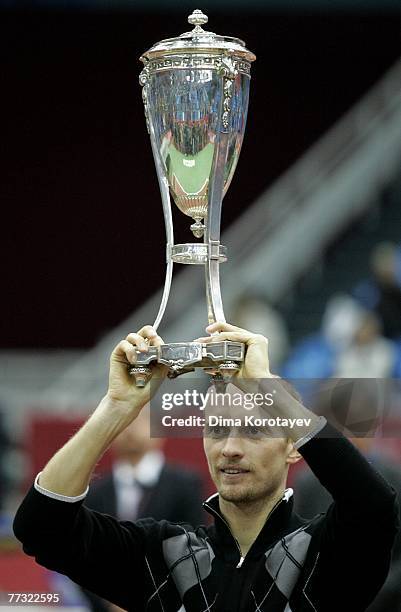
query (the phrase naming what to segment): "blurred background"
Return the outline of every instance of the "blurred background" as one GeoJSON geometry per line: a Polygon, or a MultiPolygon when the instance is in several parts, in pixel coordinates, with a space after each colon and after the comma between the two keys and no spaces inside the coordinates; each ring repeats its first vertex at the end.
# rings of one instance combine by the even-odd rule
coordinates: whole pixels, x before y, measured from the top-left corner
{"type": "MultiPolygon", "coordinates": [[[[140,55],[157,41],[187,31],[186,17],[197,7],[209,14],[208,30],[241,38],[258,58],[253,65],[247,129],[238,168],[223,204],[222,243],[228,247],[229,260],[221,269],[223,297],[227,320],[269,336],[273,371],[293,379],[342,377],[399,379],[401,372],[401,81],[399,2],[391,0],[232,0],[201,3],[127,0],[4,1],[0,2],[1,104],[2,300],[0,354],[0,592],[21,591],[63,592],[62,605],[87,610],[96,605],[55,574],[45,571],[23,556],[11,533],[11,519],[24,492],[50,455],[71,436],[106,391],[108,357],[114,345],[128,333],[155,319],[164,276],[164,222],[139,85],[140,55]]],[[[188,340],[202,334],[207,321],[203,277],[197,269],[176,265],[170,301],[160,333],[167,341],[188,340]]],[[[211,491],[199,440],[168,440],[161,448],[168,464],[177,464],[195,478],[201,478],[199,497],[211,491]]],[[[394,400],[383,430],[385,436],[361,450],[391,465],[399,491],[401,461],[399,405],[394,400]]],[[[176,242],[192,242],[187,217],[174,212],[176,242]]],[[[371,609],[395,612],[401,609],[393,588],[391,598],[371,609]]],[[[114,451],[106,454],[97,474],[111,473],[114,451]]]]}

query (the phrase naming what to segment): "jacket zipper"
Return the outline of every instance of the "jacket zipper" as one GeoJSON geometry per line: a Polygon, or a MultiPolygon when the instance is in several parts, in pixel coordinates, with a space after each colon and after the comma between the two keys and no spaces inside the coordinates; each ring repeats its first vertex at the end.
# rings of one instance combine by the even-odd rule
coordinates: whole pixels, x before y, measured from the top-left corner
{"type": "Polygon", "coordinates": [[[233,534],[233,533],[228,523],[221,514],[213,509],[209,504],[205,503],[204,502],[204,506],[207,506],[211,513],[218,517],[227,527],[236,545],[240,555],[240,560],[236,567],[236,568],[240,568],[245,558],[246,557],[242,555],[242,552],[238,541],[233,534]]]}
{"type": "MultiPolygon", "coordinates": [[[[205,502],[204,505],[206,507],[210,510],[210,512],[219,518],[227,527],[236,545],[240,555],[239,563],[236,565],[236,569],[240,569],[245,561],[246,555],[243,555],[241,548],[238,541],[235,537],[228,523],[222,515],[218,512],[213,509],[209,504],[205,502]]],[[[269,519],[273,513],[280,504],[284,499],[284,497],[278,500],[266,519],[265,524],[269,519]]]]}

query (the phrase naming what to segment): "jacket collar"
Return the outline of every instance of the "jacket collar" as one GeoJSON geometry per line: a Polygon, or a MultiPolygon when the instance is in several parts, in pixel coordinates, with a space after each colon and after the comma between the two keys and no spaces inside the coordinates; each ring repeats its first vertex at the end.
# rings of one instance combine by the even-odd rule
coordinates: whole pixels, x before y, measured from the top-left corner
{"type": "MultiPolygon", "coordinates": [[[[247,554],[246,558],[258,556],[263,553],[285,534],[288,533],[288,528],[292,517],[293,501],[293,490],[289,488],[285,492],[283,496],[269,514],[263,527],[247,554]]],[[[214,517],[214,525],[215,529],[211,531],[211,536],[225,558],[229,561],[237,562],[241,554],[240,547],[231,530],[228,523],[220,511],[219,500],[219,494],[216,493],[203,502],[203,506],[206,511],[214,517]]]]}

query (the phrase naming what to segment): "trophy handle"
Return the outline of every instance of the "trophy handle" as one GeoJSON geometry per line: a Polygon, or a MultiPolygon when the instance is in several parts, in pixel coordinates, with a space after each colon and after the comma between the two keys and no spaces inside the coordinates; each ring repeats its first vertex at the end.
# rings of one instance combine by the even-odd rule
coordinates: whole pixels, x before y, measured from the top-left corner
{"type": "Polygon", "coordinates": [[[228,147],[228,140],[229,134],[219,131],[216,137],[217,141],[212,166],[209,187],[208,218],[207,218],[204,242],[208,244],[208,258],[205,271],[206,275],[206,290],[209,324],[218,321],[225,322],[225,317],[223,307],[221,294],[219,269],[220,261],[219,253],[220,245],[220,231],[221,213],[224,183],[224,173],[228,147]]]}
{"type": "MultiPolygon", "coordinates": [[[[173,268],[173,261],[171,253],[174,242],[174,238],[172,216],[169,186],[162,161],[156,144],[156,140],[153,126],[150,115],[147,111],[147,103],[145,103],[145,113],[147,114],[148,126],[150,137],[152,150],[154,158],[162,201],[166,235],[166,270],[164,286],[161,303],[153,327],[157,331],[166,309],[171,287],[173,268]]],[[[147,86],[146,84],[143,89],[146,90],[147,86]]],[[[147,99],[146,92],[144,98],[147,99]]]]}
{"type": "MultiPolygon", "coordinates": [[[[153,325],[154,329],[157,331],[166,309],[171,287],[173,269],[172,248],[174,244],[174,238],[170,195],[168,182],[156,143],[153,126],[147,105],[147,83],[143,87],[143,97],[146,121],[151,143],[162,201],[166,235],[166,271],[163,292],[161,301],[157,315],[153,325]]],[[[130,368],[130,373],[135,379],[136,387],[144,387],[151,377],[151,370],[149,364],[142,359],[143,363],[139,360],[136,366],[130,368]]],[[[155,357],[154,350],[149,350],[152,359],[155,357]]]]}
{"type": "Polygon", "coordinates": [[[204,242],[208,244],[208,259],[206,267],[206,292],[209,324],[218,321],[225,322],[220,285],[219,262],[221,212],[224,188],[225,166],[227,158],[229,138],[229,119],[231,108],[231,101],[233,85],[237,72],[229,58],[223,58],[220,70],[223,96],[221,98],[216,136],[216,142],[209,184],[208,213],[204,242]]]}

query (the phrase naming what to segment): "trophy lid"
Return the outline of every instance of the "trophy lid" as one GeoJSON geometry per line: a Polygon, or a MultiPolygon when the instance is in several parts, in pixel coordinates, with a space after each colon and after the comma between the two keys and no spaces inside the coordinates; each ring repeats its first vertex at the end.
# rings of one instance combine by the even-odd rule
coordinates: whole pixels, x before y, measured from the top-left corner
{"type": "Polygon", "coordinates": [[[240,39],[233,37],[220,35],[204,30],[201,26],[208,22],[208,18],[201,10],[197,9],[188,17],[188,22],[196,27],[191,31],[186,32],[177,37],[165,39],[155,44],[139,58],[145,65],[149,60],[158,58],[164,56],[179,53],[205,53],[231,55],[253,62],[257,57],[245,47],[245,43],[240,39]]]}

